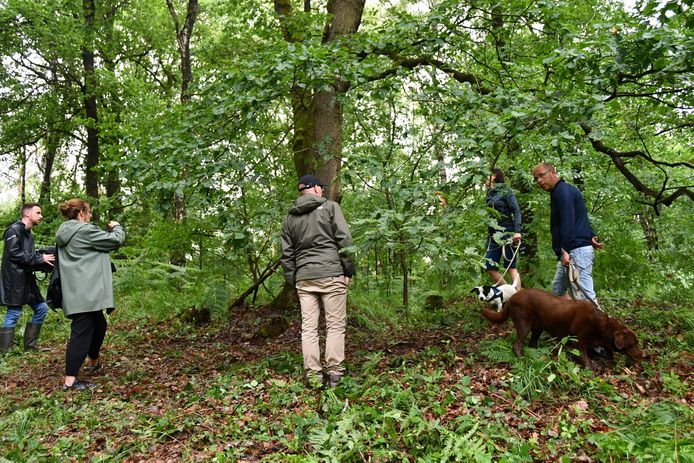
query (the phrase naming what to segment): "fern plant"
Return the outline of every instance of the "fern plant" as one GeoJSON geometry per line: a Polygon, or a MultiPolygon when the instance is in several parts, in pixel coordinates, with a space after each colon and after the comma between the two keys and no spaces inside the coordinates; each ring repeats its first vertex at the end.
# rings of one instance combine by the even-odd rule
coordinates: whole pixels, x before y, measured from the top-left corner
{"type": "Polygon", "coordinates": [[[479,352],[493,362],[498,363],[511,363],[515,360],[515,356],[512,350],[511,345],[506,338],[497,338],[495,339],[482,341],[480,344],[480,348],[479,352]]]}
{"type": "Polygon", "coordinates": [[[441,457],[441,462],[454,461],[466,461],[483,463],[492,462],[492,455],[488,454],[486,450],[484,441],[480,438],[475,436],[478,430],[479,424],[475,423],[473,427],[464,434],[460,434],[444,430],[445,440],[445,445],[441,457]]]}

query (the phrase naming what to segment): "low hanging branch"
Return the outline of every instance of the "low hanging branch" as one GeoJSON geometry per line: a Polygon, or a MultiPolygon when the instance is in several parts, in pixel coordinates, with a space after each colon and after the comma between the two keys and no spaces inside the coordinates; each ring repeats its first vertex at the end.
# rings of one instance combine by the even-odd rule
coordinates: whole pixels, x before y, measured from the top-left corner
{"type": "Polygon", "coordinates": [[[232,310],[237,307],[242,305],[247,297],[251,294],[270,276],[279,268],[280,264],[280,260],[278,259],[269,266],[265,270],[257,280],[242,294],[233,302],[230,305],[228,309],[232,310]]]}
{"type": "Polygon", "coordinates": [[[655,160],[645,152],[639,150],[624,152],[620,152],[612,148],[607,146],[600,140],[590,137],[591,129],[586,123],[580,123],[581,127],[595,150],[609,156],[616,167],[633,186],[640,192],[646,196],[654,199],[653,203],[650,203],[657,213],[660,205],[670,206],[673,202],[681,196],[685,196],[694,201],[694,191],[688,186],[677,187],[675,191],[666,196],[664,194],[666,189],[667,177],[662,188],[658,191],[648,187],[625,165],[624,158],[631,158],[640,157],[657,167],[665,166],[670,167],[684,167],[690,169],[694,169],[694,165],[688,162],[683,162],[669,163],[655,160]]]}

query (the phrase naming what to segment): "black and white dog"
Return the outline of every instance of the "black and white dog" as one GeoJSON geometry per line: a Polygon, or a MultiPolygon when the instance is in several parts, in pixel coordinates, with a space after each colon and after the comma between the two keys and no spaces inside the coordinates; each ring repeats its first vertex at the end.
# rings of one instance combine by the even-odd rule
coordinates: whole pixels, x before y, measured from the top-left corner
{"type": "Polygon", "coordinates": [[[488,286],[486,285],[473,288],[469,293],[476,295],[480,301],[489,303],[495,307],[496,311],[500,311],[504,303],[508,301],[517,291],[518,283],[518,278],[511,284],[506,284],[495,286],[488,286]]]}

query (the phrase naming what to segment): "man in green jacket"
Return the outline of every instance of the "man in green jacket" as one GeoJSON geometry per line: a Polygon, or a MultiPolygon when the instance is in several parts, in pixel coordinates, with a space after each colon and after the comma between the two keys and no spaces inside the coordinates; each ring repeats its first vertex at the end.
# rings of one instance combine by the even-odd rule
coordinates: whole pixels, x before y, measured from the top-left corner
{"type": "Polygon", "coordinates": [[[302,349],[305,373],[310,385],[323,383],[323,366],[320,359],[318,328],[321,302],[325,313],[327,333],[325,355],[325,367],[330,388],[338,385],[344,373],[344,354],[347,290],[350,279],[354,274],[354,267],[351,257],[339,251],[351,245],[351,234],[339,205],[322,197],[322,184],[314,175],[304,175],[299,181],[298,187],[300,196],[291,208],[284,222],[281,240],[282,250],[281,260],[287,284],[297,289],[302,313],[302,349]]]}

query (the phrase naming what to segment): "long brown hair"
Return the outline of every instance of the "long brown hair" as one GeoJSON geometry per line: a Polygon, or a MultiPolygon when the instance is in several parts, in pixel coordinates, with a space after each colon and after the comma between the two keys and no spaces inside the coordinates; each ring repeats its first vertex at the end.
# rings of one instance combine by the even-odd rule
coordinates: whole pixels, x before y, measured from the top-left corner
{"type": "Polygon", "coordinates": [[[495,176],[494,181],[496,183],[504,183],[504,175],[503,171],[499,168],[493,168],[492,171],[492,175],[494,175],[495,176]]]}
{"type": "Polygon", "coordinates": [[[73,198],[59,205],[60,212],[62,216],[69,220],[77,219],[80,212],[86,213],[91,210],[89,203],[81,199],[77,198],[73,198]]]}

